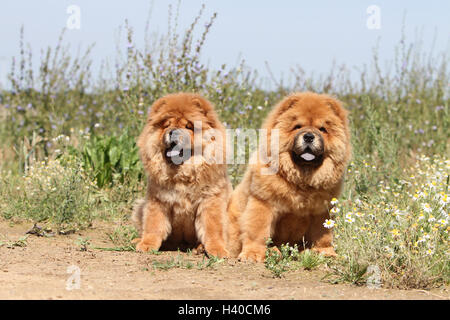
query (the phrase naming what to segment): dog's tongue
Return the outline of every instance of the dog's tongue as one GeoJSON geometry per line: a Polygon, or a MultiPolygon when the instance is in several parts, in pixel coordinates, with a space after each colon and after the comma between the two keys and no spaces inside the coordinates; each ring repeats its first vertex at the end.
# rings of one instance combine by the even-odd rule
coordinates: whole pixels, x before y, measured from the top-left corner
{"type": "Polygon", "coordinates": [[[301,156],[301,158],[305,160],[306,161],[311,161],[315,159],[315,156],[313,154],[309,153],[303,153],[301,156]]]}
{"type": "Polygon", "coordinates": [[[166,153],[167,157],[172,157],[180,155],[180,151],[178,150],[171,150],[166,153]]]}

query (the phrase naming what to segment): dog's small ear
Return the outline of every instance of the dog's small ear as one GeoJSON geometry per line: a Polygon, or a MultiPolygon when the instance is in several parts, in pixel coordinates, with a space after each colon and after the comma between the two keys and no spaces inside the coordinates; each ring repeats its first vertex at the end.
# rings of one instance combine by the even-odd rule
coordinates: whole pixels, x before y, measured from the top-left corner
{"type": "Polygon", "coordinates": [[[207,101],[200,97],[194,97],[192,100],[192,104],[197,107],[206,115],[211,111],[212,111],[212,107],[211,106],[207,101]]]}
{"type": "Polygon", "coordinates": [[[298,96],[293,95],[288,97],[285,100],[280,103],[280,107],[278,109],[278,115],[280,115],[290,109],[293,105],[297,103],[300,99],[298,96]]]}
{"type": "Polygon", "coordinates": [[[161,99],[156,100],[150,108],[148,113],[147,120],[148,122],[151,121],[152,116],[160,110],[161,108],[162,107],[167,104],[167,101],[163,98],[159,98],[161,99]]]}
{"type": "Polygon", "coordinates": [[[201,97],[195,97],[191,99],[193,105],[198,108],[203,115],[209,119],[214,116],[213,113],[214,115],[213,109],[210,103],[201,97]]]}
{"type": "Polygon", "coordinates": [[[198,98],[193,98],[192,101],[192,103],[196,106],[200,108],[202,107],[202,103],[200,99],[198,98]]]}
{"type": "Polygon", "coordinates": [[[274,107],[269,115],[266,119],[263,126],[266,128],[271,128],[276,126],[278,122],[279,117],[288,110],[295,104],[300,100],[299,94],[291,94],[290,96],[286,97],[282,100],[274,107]]]}
{"type": "Polygon", "coordinates": [[[335,99],[332,97],[327,97],[326,100],[326,102],[330,107],[335,114],[343,121],[344,125],[346,125],[347,127],[348,121],[348,112],[344,108],[339,100],[335,99]]]}
{"type": "Polygon", "coordinates": [[[194,97],[192,100],[192,104],[200,109],[200,110],[203,114],[208,120],[208,125],[212,128],[216,128],[217,126],[216,124],[218,120],[216,115],[212,106],[208,101],[201,97],[194,97]]]}

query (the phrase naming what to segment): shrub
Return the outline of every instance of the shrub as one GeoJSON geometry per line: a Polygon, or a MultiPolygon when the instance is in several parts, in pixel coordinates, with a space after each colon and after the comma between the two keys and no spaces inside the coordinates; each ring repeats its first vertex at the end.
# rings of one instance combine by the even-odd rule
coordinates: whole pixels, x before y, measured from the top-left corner
{"type": "MultiPolygon", "coordinates": [[[[450,161],[438,156],[431,158],[421,156],[416,159],[417,162],[403,169],[403,179],[378,182],[378,193],[365,194],[360,198],[356,196],[337,204],[332,210],[335,215],[335,245],[340,259],[335,260],[334,267],[338,278],[359,283],[368,266],[373,266],[380,272],[379,276],[383,286],[406,288],[427,288],[449,281],[450,277],[449,249],[448,236],[450,230],[448,212],[449,202],[448,193],[450,161]]],[[[361,170],[353,164],[349,169],[349,179],[358,180],[360,175],[371,176],[370,171],[376,172],[377,168],[364,160],[361,170]]]]}
{"type": "Polygon", "coordinates": [[[92,209],[95,205],[94,191],[92,185],[86,177],[83,168],[74,159],[60,158],[37,163],[29,169],[21,179],[10,175],[3,176],[1,180],[0,193],[4,199],[9,199],[1,204],[2,214],[5,218],[19,217],[32,220],[36,222],[42,222],[56,225],[58,232],[64,232],[75,229],[89,226],[94,218],[92,209]]]}
{"type": "Polygon", "coordinates": [[[81,155],[84,169],[91,174],[93,179],[100,188],[107,186],[111,186],[116,183],[122,184],[127,181],[132,180],[140,180],[142,176],[142,168],[140,161],[137,147],[135,142],[135,138],[131,136],[126,131],[119,136],[104,136],[98,135],[92,136],[90,140],[82,147],[81,155]]]}

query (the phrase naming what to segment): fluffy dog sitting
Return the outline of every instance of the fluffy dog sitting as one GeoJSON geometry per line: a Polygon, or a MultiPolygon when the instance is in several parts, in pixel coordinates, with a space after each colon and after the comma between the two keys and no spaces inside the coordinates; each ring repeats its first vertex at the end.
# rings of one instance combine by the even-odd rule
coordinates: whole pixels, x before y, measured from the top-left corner
{"type": "Polygon", "coordinates": [[[279,139],[278,157],[273,157],[277,163],[264,164],[258,160],[256,164],[250,165],[241,183],[233,192],[229,207],[229,249],[232,256],[239,256],[241,260],[263,261],[265,257],[265,242],[270,237],[276,245],[287,243],[310,247],[317,251],[331,256],[335,254],[332,244],[332,232],[323,225],[329,217],[330,201],[340,193],[347,164],[351,156],[350,136],[346,112],[338,101],[328,96],[308,92],[293,94],[285,98],[270,113],[263,127],[268,133],[268,141],[270,141],[273,129],[278,129],[279,139]],[[262,169],[266,169],[270,166],[279,168],[275,174],[262,174],[262,169]]]}
{"type": "Polygon", "coordinates": [[[224,257],[228,255],[225,243],[226,208],[231,192],[231,185],[228,179],[225,161],[225,129],[219,120],[210,103],[199,95],[186,93],[179,93],[165,96],[157,100],[152,106],[145,126],[138,140],[138,145],[141,159],[148,177],[148,186],[146,198],[137,202],[133,215],[133,219],[140,233],[140,238],[136,239],[138,251],[158,250],[161,246],[168,249],[192,247],[202,244],[207,253],[211,255],[224,257]],[[207,138],[205,133],[212,129],[222,135],[223,139],[207,138]],[[211,156],[216,156],[223,152],[222,162],[215,161],[213,157],[206,158],[205,151],[209,148],[211,156]],[[196,122],[201,124],[200,130],[195,126],[196,122]]]}

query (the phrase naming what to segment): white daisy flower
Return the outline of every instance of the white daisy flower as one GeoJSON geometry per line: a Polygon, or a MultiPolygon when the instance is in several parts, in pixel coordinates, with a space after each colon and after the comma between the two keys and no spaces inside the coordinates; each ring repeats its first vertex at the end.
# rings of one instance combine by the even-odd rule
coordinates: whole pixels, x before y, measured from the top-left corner
{"type": "Polygon", "coordinates": [[[427,213],[431,213],[432,211],[431,205],[428,203],[426,203],[422,205],[423,210],[427,213]]]}
{"type": "Polygon", "coordinates": [[[355,220],[355,219],[350,216],[348,217],[346,217],[345,222],[349,223],[350,224],[351,224],[356,221],[355,220]]]}
{"type": "Polygon", "coordinates": [[[340,212],[340,209],[336,207],[333,207],[330,211],[331,213],[336,214],[340,212]]]}
{"type": "Polygon", "coordinates": [[[323,224],[324,227],[328,229],[334,228],[332,227],[335,225],[335,221],[331,219],[326,219],[324,223],[323,224]]]}

